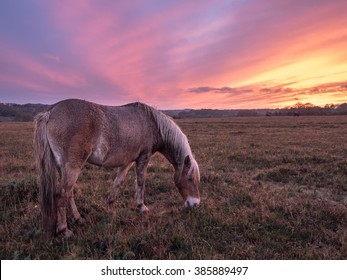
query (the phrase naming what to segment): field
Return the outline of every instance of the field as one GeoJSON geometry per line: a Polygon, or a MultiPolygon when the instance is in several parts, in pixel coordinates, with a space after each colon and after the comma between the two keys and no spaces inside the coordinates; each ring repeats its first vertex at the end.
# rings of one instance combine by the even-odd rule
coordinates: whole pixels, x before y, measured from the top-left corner
{"type": "Polygon", "coordinates": [[[87,164],[78,181],[79,188],[75,192],[76,203],[86,220],[84,225],[69,224],[76,236],[67,240],[58,236],[48,241],[42,231],[32,143],[33,123],[0,123],[0,259],[347,259],[347,116],[333,116],[328,117],[270,117],[211,119],[188,119],[176,121],[188,137],[193,151],[200,166],[202,203],[199,207],[189,210],[183,208],[183,202],[173,183],[173,169],[161,155],[155,155],[148,169],[146,185],[146,199],[150,212],[144,215],[134,211],[134,170],[130,171],[114,206],[108,206],[105,198],[116,172],[87,164]]]}

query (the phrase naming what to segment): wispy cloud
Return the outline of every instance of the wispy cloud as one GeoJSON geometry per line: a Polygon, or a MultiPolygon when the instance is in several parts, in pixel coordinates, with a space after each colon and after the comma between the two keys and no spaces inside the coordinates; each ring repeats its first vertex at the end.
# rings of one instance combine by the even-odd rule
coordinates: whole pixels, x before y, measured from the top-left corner
{"type": "Polygon", "coordinates": [[[83,82],[83,78],[81,78],[78,74],[71,72],[66,69],[62,72],[61,69],[55,69],[50,67],[46,65],[38,59],[35,59],[29,56],[22,52],[17,50],[12,46],[10,47],[8,46],[4,48],[0,48],[2,52],[2,56],[0,57],[0,61],[3,66],[6,66],[6,69],[2,68],[0,74],[5,73],[15,77],[19,80],[24,80],[26,79],[39,82],[46,83],[50,83],[58,85],[63,85],[69,87],[77,87],[83,82]]]}
{"type": "Polygon", "coordinates": [[[242,87],[238,88],[224,87],[219,88],[203,86],[204,87],[200,87],[192,88],[188,89],[189,92],[196,93],[206,93],[210,92],[217,93],[226,93],[235,95],[236,94],[240,94],[253,92],[253,89],[249,87],[242,87]]]}
{"type": "MultiPolygon", "coordinates": [[[[347,81],[340,82],[321,84],[312,87],[302,88],[294,88],[290,87],[291,83],[272,86],[274,85],[255,84],[245,87],[238,87],[234,88],[226,87],[214,88],[216,87],[202,86],[185,90],[191,94],[195,94],[197,98],[202,95],[211,96],[212,101],[218,99],[218,95],[223,94],[223,98],[224,102],[230,102],[232,108],[242,108],[237,106],[238,104],[246,102],[248,104],[253,104],[253,108],[261,108],[255,105],[258,100],[262,100],[262,106],[266,105],[272,107],[277,104],[285,104],[287,101],[289,105],[296,101],[304,101],[308,102],[310,98],[318,97],[322,98],[322,96],[333,95],[337,98],[341,98],[343,96],[347,96],[347,81]]],[[[214,103],[220,105],[215,107],[222,107],[222,103],[214,101],[214,103]]],[[[323,98],[323,103],[318,105],[323,105],[329,102],[323,98]]]]}
{"type": "Polygon", "coordinates": [[[45,54],[44,52],[43,57],[47,59],[58,63],[61,62],[61,58],[58,56],[46,53],[45,54]]]}

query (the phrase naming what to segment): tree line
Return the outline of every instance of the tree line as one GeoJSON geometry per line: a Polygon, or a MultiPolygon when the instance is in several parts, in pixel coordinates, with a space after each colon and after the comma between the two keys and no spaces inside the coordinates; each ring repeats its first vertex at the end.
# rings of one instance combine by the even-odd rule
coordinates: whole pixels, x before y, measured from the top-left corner
{"type": "Polygon", "coordinates": [[[175,111],[174,115],[170,110],[165,112],[175,118],[200,118],[223,117],[232,117],[267,116],[290,116],[325,115],[347,115],[347,103],[339,104],[328,104],[322,107],[314,105],[310,103],[301,103],[300,102],[292,106],[282,108],[272,109],[245,110],[217,110],[211,109],[189,110],[175,111]]]}
{"type": "MultiPolygon", "coordinates": [[[[292,106],[277,109],[239,110],[232,109],[228,110],[208,109],[204,109],[166,110],[163,112],[174,118],[205,118],[228,117],[266,116],[295,116],[318,115],[347,115],[347,103],[337,104],[328,104],[322,107],[314,105],[310,103],[301,103],[300,102],[292,106]]],[[[43,111],[50,105],[36,104],[26,104],[22,105],[16,104],[0,103],[0,121],[17,121],[19,122],[32,121],[35,115],[42,111],[43,111]]]]}
{"type": "Polygon", "coordinates": [[[37,104],[26,104],[24,105],[4,103],[0,103],[0,121],[16,121],[21,122],[32,121],[35,115],[42,111],[44,111],[48,106],[49,105],[37,104]]]}

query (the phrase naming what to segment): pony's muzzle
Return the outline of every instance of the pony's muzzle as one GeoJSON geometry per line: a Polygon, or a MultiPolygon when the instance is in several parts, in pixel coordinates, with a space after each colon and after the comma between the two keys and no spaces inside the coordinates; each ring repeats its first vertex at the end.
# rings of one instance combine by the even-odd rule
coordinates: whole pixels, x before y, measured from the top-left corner
{"type": "Polygon", "coordinates": [[[200,198],[193,197],[189,196],[186,200],[184,204],[185,207],[192,207],[196,206],[200,204],[200,198]]]}

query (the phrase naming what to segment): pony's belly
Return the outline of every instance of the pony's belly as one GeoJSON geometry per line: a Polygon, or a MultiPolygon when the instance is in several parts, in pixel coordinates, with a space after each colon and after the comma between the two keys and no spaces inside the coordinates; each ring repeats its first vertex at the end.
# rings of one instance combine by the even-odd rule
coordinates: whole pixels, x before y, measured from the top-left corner
{"type": "Polygon", "coordinates": [[[105,139],[101,138],[101,141],[98,142],[94,150],[90,156],[87,161],[90,163],[101,166],[105,161],[106,158],[109,151],[109,149],[107,143],[103,140],[105,139]]]}
{"type": "Polygon", "coordinates": [[[123,151],[110,151],[106,152],[106,153],[98,149],[96,149],[88,159],[87,161],[92,164],[94,164],[99,166],[103,166],[107,168],[113,168],[122,166],[126,165],[135,160],[136,160],[137,156],[138,153],[131,153],[123,151]]]}
{"type": "Polygon", "coordinates": [[[94,154],[92,154],[87,160],[87,162],[95,165],[102,166],[103,160],[99,157],[94,154]]]}

